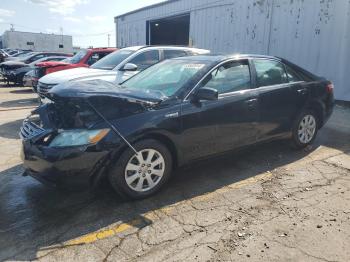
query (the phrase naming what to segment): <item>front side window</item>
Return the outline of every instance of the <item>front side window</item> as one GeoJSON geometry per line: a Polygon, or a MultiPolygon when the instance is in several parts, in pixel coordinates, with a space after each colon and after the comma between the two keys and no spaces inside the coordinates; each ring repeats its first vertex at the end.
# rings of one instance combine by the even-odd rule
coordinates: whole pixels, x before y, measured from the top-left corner
{"type": "Polygon", "coordinates": [[[139,70],[144,70],[152,65],[153,65],[159,62],[159,51],[157,50],[150,50],[152,51],[147,51],[140,54],[135,57],[128,62],[137,65],[139,70]]]}
{"type": "Polygon", "coordinates": [[[147,93],[151,93],[159,96],[160,97],[170,97],[174,95],[184,87],[186,83],[196,77],[204,71],[209,62],[203,61],[198,62],[193,60],[193,62],[185,60],[166,60],[162,62],[153,66],[131,78],[122,84],[123,87],[127,89],[136,89],[147,93]]]}
{"type": "Polygon", "coordinates": [[[229,62],[215,69],[211,74],[206,77],[200,87],[212,88],[217,90],[219,94],[223,94],[242,90],[251,89],[251,83],[249,66],[247,61],[235,61],[233,62],[229,62]]]}
{"type": "Polygon", "coordinates": [[[260,59],[262,60],[254,60],[254,64],[256,69],[257,77],[257,83],[258,87],[276,85],[282,84],[287,82],[287,76],[283,65],[280,63],[276,61],[270,60],[266,60],[260,59]]]}

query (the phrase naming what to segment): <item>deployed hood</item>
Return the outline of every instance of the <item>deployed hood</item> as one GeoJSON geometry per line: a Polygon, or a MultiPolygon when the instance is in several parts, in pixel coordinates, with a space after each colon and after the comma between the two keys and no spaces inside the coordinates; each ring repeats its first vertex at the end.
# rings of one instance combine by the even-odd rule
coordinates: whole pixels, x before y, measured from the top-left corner
{"type": "Polygon", "coordinates": [[[71,65],[70,63],[59,61],[47,61],[45,62],[41,62],[36,64],[36,66],[41,67],[49,68],[49,67],[66,66],[71,65]]]}
{"type": "Polygon", "coordinates": [[[52,73],[44,76],[45,77],[40,78],[40,82],[48,85],[57,84],[73,80],[78,80],[91,77],[109,75],[113,75],[117,74],[108,70],[95,69],[82,67],[80,68],[69,69],[52,73]]]}
{"type": "Polygon", "coordinates": [[[157,93],[151,93],[138,90],[126,89],[122,88],[122,87],[106,81],[100,80],[89,80],[91,81],[73,82],[69,82],[54,86],[46,95],[49,98],[54,101],[58,101],[63,100],[70,99],[74,100],[79,99],[88,99],[92,97],[109,97],[123,99],[127,100],[131,102],[150,103],[159,103],[164,99],[157,93]]]}
{"type": "Polygon", "coordinates": [[[44,104],[35,111],[40,114],[40,118],[45,122],[43,127],[54,129],[90,128],[102,122],[106,119],[111,120],[122,118],[141,113],[156,107],[162,100],[154,95],[135,90],[127,90],[108,82],[100,80],[83,82],[71,82],[58,85],[54,87],[46,94],[52,102],[44,104]]]}

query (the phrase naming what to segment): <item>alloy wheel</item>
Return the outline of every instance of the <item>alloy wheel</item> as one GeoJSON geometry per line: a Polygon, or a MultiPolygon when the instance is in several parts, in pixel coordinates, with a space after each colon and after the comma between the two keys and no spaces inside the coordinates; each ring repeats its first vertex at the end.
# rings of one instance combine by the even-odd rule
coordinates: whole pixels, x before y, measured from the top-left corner
{"type": "Polygon", "coordinates": [[[148,191],[154,188],[161,180],[164,174],[165,170],[165,161],[161,153],[156,150],[152,149],[144,149],[133,155],[128,162],[125,168],[125,179],[128,186],[133,190],[139,192],[143,192],[148,191]]]}
{"type": "Polygon", "coordinates": [[[305,115],[301,121],[299,125],[298,132],[298,137],[300,142],[304,144],[306,144],[312,141],[316,132],[316,120],[314,116],[312,115],[305,115]]]}

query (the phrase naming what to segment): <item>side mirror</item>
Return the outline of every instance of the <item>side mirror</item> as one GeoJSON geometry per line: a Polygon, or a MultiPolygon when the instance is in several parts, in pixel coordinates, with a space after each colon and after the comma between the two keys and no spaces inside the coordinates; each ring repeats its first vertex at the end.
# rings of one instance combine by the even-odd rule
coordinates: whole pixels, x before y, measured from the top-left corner
{"type": "Polygon", "coordinates": [[[193,100],[199,101],[202,100],[206,100],[210,101],[217,100],[218,98],[218,92],[216,89],[210,88],[203,88],[205,87],[198,89],[193,96],[193,100]]]}
{"type": "Polygon", "coordinates": [[[125,65],[122,70],[125,71],[137,71],[138,67],[138,66],[132,63],[129,63],[125,64],[125,65]]]}

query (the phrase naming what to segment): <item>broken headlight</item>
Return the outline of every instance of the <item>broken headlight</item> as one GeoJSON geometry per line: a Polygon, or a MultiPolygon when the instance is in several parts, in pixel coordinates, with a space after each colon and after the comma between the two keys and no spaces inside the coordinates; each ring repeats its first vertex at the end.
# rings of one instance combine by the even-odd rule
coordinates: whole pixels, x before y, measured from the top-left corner
{"type": "Polygon", "coordinates": [[[111,129],[86,130],[84,129],[76,129],[74,130],[68,130],[62,131],[51,141],[50,146],[53,147],[62,147],[77,146],[84,145],[95,144],[105,137],[111,129]]]}

